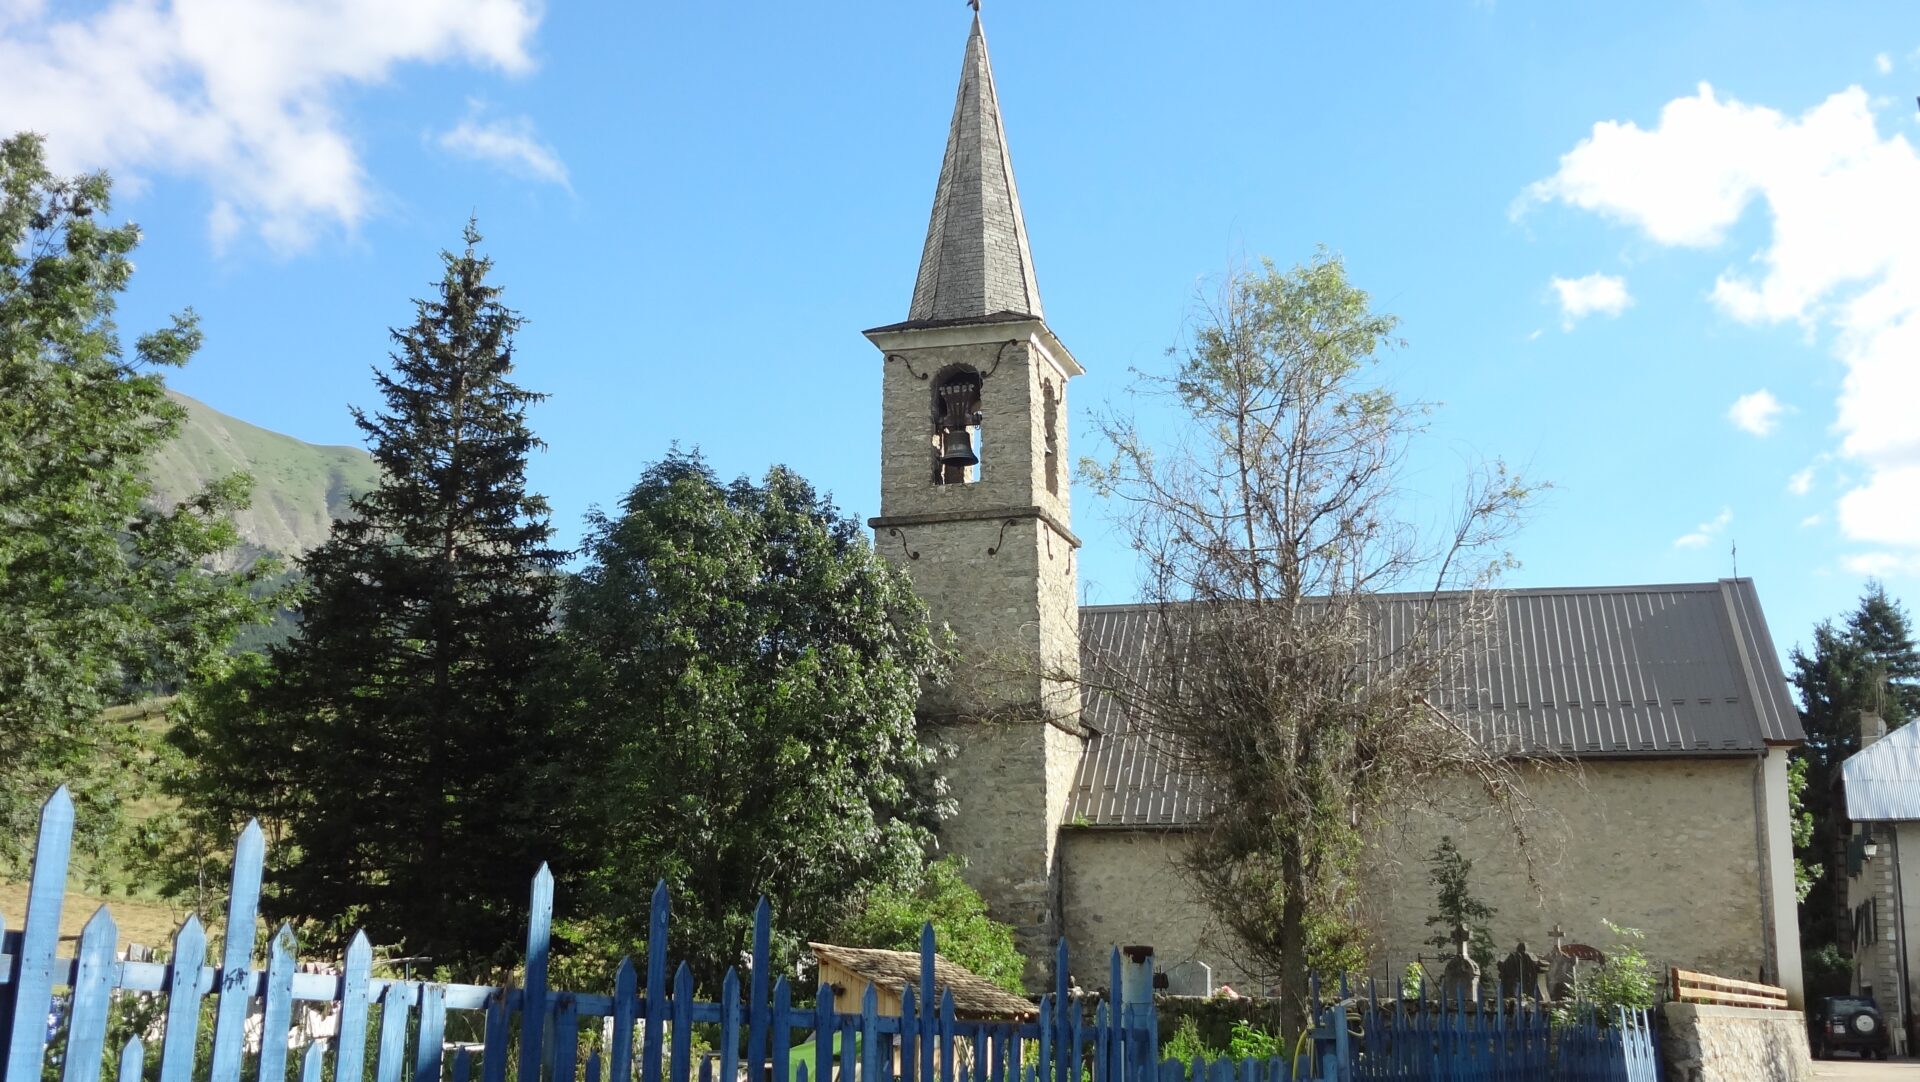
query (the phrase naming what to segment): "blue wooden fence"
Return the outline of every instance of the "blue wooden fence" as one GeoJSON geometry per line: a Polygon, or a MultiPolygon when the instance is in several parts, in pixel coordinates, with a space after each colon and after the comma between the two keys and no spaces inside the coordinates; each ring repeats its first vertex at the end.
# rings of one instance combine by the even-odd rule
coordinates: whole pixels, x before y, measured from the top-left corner
{"type": "Polygon", "coordinates": [[[372,951],[364,933],[355,933],[334,973],[298,966],[295,934],[284,924],[267,939],[263,969],[252,957],[265,848],[258,824],[248,824],[236,845],[224,941],[218,965],[206,966],[207,934],[196,916],[180,926],[165,964],[120,959],[116,924],[104,905],[88,920],[72,957],[57,955],[73,828],[73,802],[63,787],[44,805],[24,923],[16,932],[0,917],[0,1082],[99,1082],[107,1070],[115,1082],[505,1082],[511,1069],[519,1082],[861,1082],[1366,1082],[1415,1078],[1424,1082],[1656,1082],[1645,1017],[1623,1017],[1619,1026],[1562,1026],[1548,1074],[1548,1022],[1536,1012],[1418,1011],[1345,995],[1320,1010],[1311,1036],[1291,1058],[1185,1063],[1159,1060],[1151,956],[1110,958],[1110,997],[1068,995],[1067,944],[1060,942],[1055,991],[1040,997],[1030,1022],[958,1019],[951,991],[935,987],[933,930],[923,929],[918,984],[904,988],[899,1016],[880,1016],[871,986],[857,1003],[838,1004],[832,987],[820,987],[811,1006],[798,1003],[786,977],[770,981],[770,907],[758,904],[748,978],[730,969],[714,1002],[697,1002],[690,969],[667,963],[670,900],[663,884],[654,893],[644,969],[624,959],[609,994],[572,993],[547,984],[554,882],[543,866],[533,879],[524,968],[519,985],[484,986],[374,977],[372,951]],[[164,1018],[107,1048],[113,1003],[130,995],[148,997],[164,1018]],[[294,1046],[292,1022],[299,1004],[327,1004],[334,1015],[333,1037],[294,1046]],[[694,1026],[717,1028],[717,1055],[693,1062],[694,1026]],[[449,1021],[467,1021],[480,1042],[448,1044],[449,1021]],[[797,1039],[813,1041],[811,1061],[790,1065],[797,1039]],[[152,1068],[143,1041],[161,1042],[152,1068]],[[211,1034],[200,1029],[211,996],[211,1034]]]}
{"type": "Polygon", "coordinates": [[[1411,1000],[1381,999],[1370,980],[1363,995],[1350,996],[1343,980],[1340,997],[1354,1003],[1352,1016],[1356,1029],[1350,1063],[1352,1082],[1659,1082],[1658,1053],[1648,1013],[1619,1009],[1605,1026],[1597,1008],[1576,1006],[1574,1019],[1557,1021],[1534,1001],[1495,994],[1491,1002],[1471,1002],[1460,996],[1452,1004],[1429,999],[1424,982],[1411,1000]]]}

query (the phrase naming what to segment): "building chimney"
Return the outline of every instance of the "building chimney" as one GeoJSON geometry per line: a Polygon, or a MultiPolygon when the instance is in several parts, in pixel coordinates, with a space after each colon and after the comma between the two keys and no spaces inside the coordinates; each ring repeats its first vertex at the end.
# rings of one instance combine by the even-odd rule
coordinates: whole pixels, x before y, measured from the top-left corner
{"type": "Polygon", "coordinates": [[[1868,710],[1861,710],[1858,715],[1859,749],[1863,750],[1886,735],[1887,727],[1883,719],[1875,712],[1868,710]]]}

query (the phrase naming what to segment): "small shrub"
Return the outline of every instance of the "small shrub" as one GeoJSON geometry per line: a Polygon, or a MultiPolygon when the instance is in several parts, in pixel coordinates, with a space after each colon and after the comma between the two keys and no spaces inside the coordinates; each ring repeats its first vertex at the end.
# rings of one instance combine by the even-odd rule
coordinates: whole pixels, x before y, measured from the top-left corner
{"type": "Polygon", "coordinates": [[[1228,1053],[1233,1060],[1238,1061],[1250,1058],[1261,1060],[1287,1055],[1288,1045],[1283,1036],[1268,1032],[1244,1020],[1238,1020],[1233,1026],[1228,1053]]]}
{"type": "Polygon", "coordinates": [[[1651,1009],[1656,1003],[1660,981],[1652,964],[1637,946],[1644,936],[1639,930],[1620,926],[1610,921],[1602,921],[1615,937],[1604,965],[1581,974],[1577,990],[1578,998],[1604,1008],[1603,1017],[1611,1017],[1614,1007],[1641,1010],[1651,1009]]]}
{"type": "Polygon", "coordinates": [[[1196,1020],[1190,1016],[1181,1019],[1171,1038],[1161,1045],[1160,1052],[1163,1060],[1177,1060],[1191,1067],[1194,1060],[1201,1056],[1213,1057],[1218,1051],[1208,1047],[1202,1039],[1196,1020]]]}

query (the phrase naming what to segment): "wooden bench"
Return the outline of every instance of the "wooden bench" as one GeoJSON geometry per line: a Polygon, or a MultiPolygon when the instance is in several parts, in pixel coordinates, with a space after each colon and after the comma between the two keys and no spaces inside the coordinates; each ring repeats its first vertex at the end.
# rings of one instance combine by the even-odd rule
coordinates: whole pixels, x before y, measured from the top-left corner
{"type": "Polygon", "coordinates": [[[1669,998],[1676,1002],[1697,1003],[1779,1010],[1789,1010],[1785,989],[1779,987],[1685,970],[1675,967],[1670,974],[1669,998]]]}

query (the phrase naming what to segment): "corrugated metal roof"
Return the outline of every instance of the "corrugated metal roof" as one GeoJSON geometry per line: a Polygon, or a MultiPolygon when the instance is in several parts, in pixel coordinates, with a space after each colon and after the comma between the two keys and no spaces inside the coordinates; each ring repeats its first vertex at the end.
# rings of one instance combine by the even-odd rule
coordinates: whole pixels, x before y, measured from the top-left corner
{"type": "Polygon", "coordinates": [[[1902,726],[1845,760],[1842,765],[1843,791],[1847,818],[1856,821],[1893,821],[1920,820],[1920,725],[1910,724],[1902,726]]]}
{"type": "MultiPolygon", "coordinates": [[[[1523,753],[1579,758],[1754,754],[1770,743],[1798,743],[1804,736],[1751,580],[1732,579],[1701,584],[1503,591],[1500,595],[1500,630],[1463,678],[1432,693],[1437,706],[1469,718],[1482,734],[1504,738],[1523,753]]],[[[1089,691],[1083,715],[1092,731],[1069,802],[1066,818],[1099,826],[1177,825],[1196,821],[1206,809],[1205,785],[1177,774],[1170,760],[1111,698],[1089,691]]],[[[1080,609],[1083,662],[1089,669],[1117,666],[1142,679],[1158,614],[1152,606],[1098,606],[1080,609]]],[[[1425,595],[1381,596],[1383,636],[1392,641],[1411,625],[1425,595]]]]}

